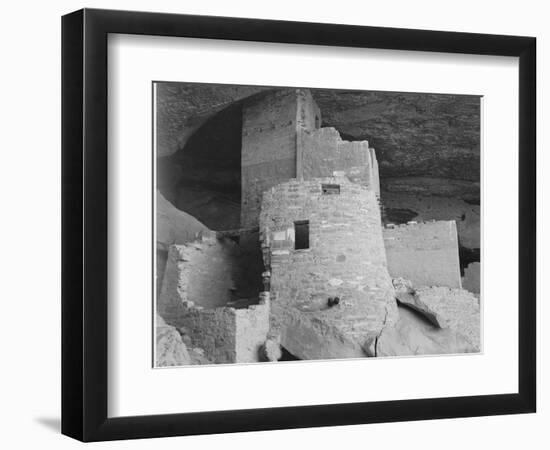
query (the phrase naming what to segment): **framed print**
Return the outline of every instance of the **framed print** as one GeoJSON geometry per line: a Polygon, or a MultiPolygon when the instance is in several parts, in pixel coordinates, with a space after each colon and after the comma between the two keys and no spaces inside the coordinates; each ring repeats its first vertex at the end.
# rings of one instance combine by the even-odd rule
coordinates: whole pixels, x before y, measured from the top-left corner
{"type": "Polygon", "coordinates": [[[535,412],[536,395],[535,232],[536,40],[524,37],[85,9],[62,17],[63,188],[62,433],[84,441],[92,441],[535,412]]]}

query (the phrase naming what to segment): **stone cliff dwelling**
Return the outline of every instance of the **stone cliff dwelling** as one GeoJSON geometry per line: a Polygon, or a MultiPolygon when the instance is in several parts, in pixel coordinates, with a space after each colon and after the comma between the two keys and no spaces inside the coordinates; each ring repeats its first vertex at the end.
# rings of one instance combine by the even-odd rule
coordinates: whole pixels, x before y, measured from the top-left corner
{"type": "MultiPolygon", "coordinates": [[[[420,215],[410,208],[431,209],[421,202],[401,208],[395,191],[382,196],[378,157],[367,140],[345,140],[335,127],[323,127],[322,112],[310,90],[289,88],[251,92],[216,115],[214,120],[197,119],[192,137],[187,136],[186,154],[170,156],[186,170],[191,166],[195,172],[180,173],[178,183],[159,185],[157,204],[157,365],[240,363],[294,359],[318,359],[476,352],[480,351],[479,261],[466,265],[461,260],[460,232],[466,241],[476,233],[468,228],[457,228],[457,220],[408,220],[420,215]],[[199,205],[185,192],[214,192],[216,179],[204,189],[203,176],[207,170],[226,183],[215,201],[199,205]],[[215,145],[225,162],[216,166],[203,144],[216,134],[221,140],[215,145]],[[226,148],[240,146],[239,159],[226,148]],[[221,197],[227,206],[218,214],[221,197]]],[[[433,209],[443,216],[450,204],[433,209]]]]}

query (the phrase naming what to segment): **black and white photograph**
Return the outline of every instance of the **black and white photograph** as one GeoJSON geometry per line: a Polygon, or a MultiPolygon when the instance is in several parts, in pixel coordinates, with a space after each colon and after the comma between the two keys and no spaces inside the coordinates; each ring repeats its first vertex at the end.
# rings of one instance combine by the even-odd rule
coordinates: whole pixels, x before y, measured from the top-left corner
{"type": "Polygon", "coordinates": [[[152,86],[154,181],[154,288],[155,367],[313,360],[477,354],[483,351],[481,283],[481,171],[483,96],[446,93],[392,92],[155,81],[152,86]]]}
{"type": "Polygon", "coordinates": [[[5,3],[2,27],[2,205],[3,303],[0,449],[74,450],[89,442],[94,449],[289,450],[338,450],[343,446],[389,450],[546,450],[550,417],[550,390],[543,387],[550,374],[549,284],[543,280],[550,269],[550,177],[543,176],[550,168],[550,129],[541,113],[550,109],[550,29],[544,3],[466,0],[453,4],[432,0],[378,2],[293,0],[261,1],[91,0],[30,1],[5,3]]]}

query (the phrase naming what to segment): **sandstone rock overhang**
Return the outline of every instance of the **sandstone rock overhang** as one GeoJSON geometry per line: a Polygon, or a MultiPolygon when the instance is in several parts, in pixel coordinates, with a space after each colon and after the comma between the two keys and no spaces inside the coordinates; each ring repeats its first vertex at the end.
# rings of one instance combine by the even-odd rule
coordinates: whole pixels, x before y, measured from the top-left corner
{"type": "Polygon", "coordinates": [[[479,332],[475,335],[476,308],[462,309],[454,323],[448,313],[457,311],[456,297],[463,299],[460,289],[457,228],[454,221],[441,221],[382,228],[379,168],[375,150],[366,141],[346,142],[335,128],[321,126],[321,112],[310,90],[289,88],[265,92],[242,103],[241,196],[241,227],[236,233],[238,244],[226,238],[233,234],[203,231],[199,240],[171,247],[158,307],[167,322],[186,329],[186,335],[215,363],[258,361],[262,354],[277,355],[272,343],[278,343],[300,359],[319,359],[390,355],[397,351],[419,353],[398,343],[404,333],[419,334],[421,353],[479,351],[479,332]],[[259,225],[263,258],[263,288],[256,287],[256,302],[245,297],[234,304],[235,274],[243,268],[240,252],[259,243],[258,237],[245,231],[259,225]],[[390,276],[406,276],[418,286],[445,285],[421,291],[425,302],[417,295],[407,305],[425,315],[439,331],[429,330],[406,311],[400,314],[390,276]],[[447,310],[441,305],[448,297],[451,303],[447,310]]]}
{"type": "MultiPolygon", "coordinates": [[[[432,177],[465,183],[457,185],[455,195],[479,198],[480,167],[480,97],[468,95],[438,94],[327,89],[310,89],[313,98],[323,114],[323,121],[327,126],[336,128],[345,139],[354,141],[369,140],[378,151],[381,175],[385,179],[390,178],[399,179],[409,177],[401,185],[400,191],[405,192],[418,186],[417,177],[432,177]]],[[[281,89],[267,86],[245,86],[199,83],[157,83],[158,139],[158,151],[160,157],[171,155],[184,147],[187,140],[203,123],[224,108],[268,92],[281,89]]],[[[425,185],[428,192],[433,194],[431,185],[425,185]]]]}

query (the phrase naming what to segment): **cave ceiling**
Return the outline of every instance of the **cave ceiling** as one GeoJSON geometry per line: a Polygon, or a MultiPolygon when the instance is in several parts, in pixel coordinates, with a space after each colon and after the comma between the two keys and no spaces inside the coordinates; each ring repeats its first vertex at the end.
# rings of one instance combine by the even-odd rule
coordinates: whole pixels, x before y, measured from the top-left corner
{"type": "MultiPolygon", "coordinates": [[[[479,197],[480,163],[480,97],[458,95],[312,89],[312,93],[322,112],[323,126],[335,127],[345,140],[368,140],[371,146],[375,148],[379,162],[382,187],[389,191],[415,191],[442,195],[479,197]]],[[[182,149],[189,138],[209,119],[222,110],[253,95],[272,88],[257,86],[237,86],[179,83],[163,83],[157,85],[158,125],[158,157],[169,156],[182,149]]]]}

